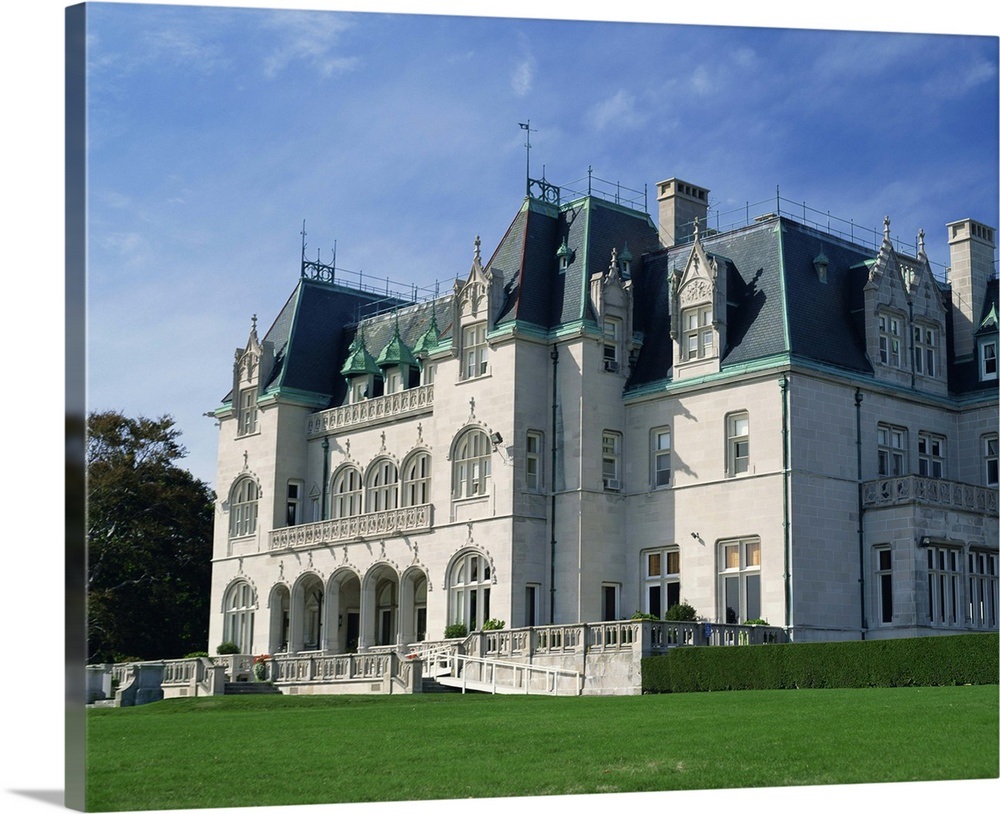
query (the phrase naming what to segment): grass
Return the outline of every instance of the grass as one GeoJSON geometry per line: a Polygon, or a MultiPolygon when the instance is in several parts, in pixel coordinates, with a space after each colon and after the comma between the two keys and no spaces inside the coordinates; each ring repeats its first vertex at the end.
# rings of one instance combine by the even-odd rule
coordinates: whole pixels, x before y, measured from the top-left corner
{"type": "Polygon", "coordinates": [[[414,800],[984,778],[998,777],[998,687],[992,686],[753,691],[644,696],[559,698],[469,695],[391,696],[262,696],[172,700],[130,709],[95,709],[88,712],[88,810],[98,811],[414,800]]]}

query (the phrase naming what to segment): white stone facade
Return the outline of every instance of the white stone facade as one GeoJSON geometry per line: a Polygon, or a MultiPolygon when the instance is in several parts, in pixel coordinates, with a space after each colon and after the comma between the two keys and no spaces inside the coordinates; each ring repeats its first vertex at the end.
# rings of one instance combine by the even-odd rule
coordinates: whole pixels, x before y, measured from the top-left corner
{"type": "Polygon", "coordinates": [[[635,611],[661,616],[678,601],[692,605],[701,619],[721,624],[764,618],[797,641],[920,635],[997,628],[996,380],[975,350],[996,341],[996,322],[983,319],[996,295],[993,231],[970,220],[951,225],[954,275],[966,268],[969,282],[950,281],[963,307],[932,277],[925,257],[897,256],[888,231],[878,252],[849,246],[824,250],[792,270],[792,233],[806,247],[819,238],[784,218],[752,226],[737,236],[704,234],[676,219],[697,212],[708,191],[670,179],[690,199],[669,207],[672,186],[661,183],[660,239],[649,218],[592,200],[558,206],[527,200],[504,242],[484,268],[477,243],[472,267],[446,297],[360,320],[329,316],[324,339],[302,339],[321,317],[320,301],[369,303],[370,296],[304,275],[290,303],[261,343],[254,329],[234,362],[233,389],[221,407],[210,648],[231,640],[245,653],[368,651],[441,638],[450,623],[477,629],[493,618],[512,628],[629,618],[635,611]],[[809,317],[799,317],[793,275],[814,275],[807,284],[837,287],[838,335],[809,336],[809,317]],[[774,267],[748,268],[780,230],[788,257],[774,267]],[[823,343],[855,343],[857,362],[824,356],[823,343]],[[546,243],[537,262],[509,247],[522,234],[524,246],[546,243]],[[567,212],[590,217],[588,242],[580,242],[567,212]],[[783,298],[784,322],[767,310],[774,297],[783,298]],[[665,231],[690,238],[677,246],[662,238],[665,231]]]}

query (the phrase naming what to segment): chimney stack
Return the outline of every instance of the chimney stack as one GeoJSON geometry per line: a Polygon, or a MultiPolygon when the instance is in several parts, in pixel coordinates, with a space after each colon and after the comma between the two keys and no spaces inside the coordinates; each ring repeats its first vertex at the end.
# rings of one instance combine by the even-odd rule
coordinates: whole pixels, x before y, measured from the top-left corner
{"type": "Polygon", "coordinates": [[[676,177],[657,183],[659,210],[659,235],[662,245],[667,248],[690,240],[693,236],[695,219],[699,220],[699,229],[704,233],[705,222],[707,215],[709,190],[680,180],[676,177]]]}
{"type": "Polygon", "coordinates": [[[978,328],[984,305],[987,283],[994,276],[995,229],[970,219],[966,219],[947,224],[950,255],[950,267],[947,277],[952,293],[953,341],[956,360],[970,359],[975,352],[975,333],[978,328]]]}

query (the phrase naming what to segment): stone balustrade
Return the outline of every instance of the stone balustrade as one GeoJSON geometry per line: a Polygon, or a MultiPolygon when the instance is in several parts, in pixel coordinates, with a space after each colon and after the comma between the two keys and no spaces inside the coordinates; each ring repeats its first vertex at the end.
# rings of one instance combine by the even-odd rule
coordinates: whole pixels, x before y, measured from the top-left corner
{"type": "Polygon", "coordinates": [[[433,411],[434,387],[433,383],[325,410],[315,414],[308,419],[306,429],[306,437],[314,437],[338,432],[347,429],[355,429],[433,411]]]}
{"type": "Polygon", "coordinates": [[[886,478],[865,482],[862,487],[863,507],[868,509],[916,503],[969,511],[994,516],[998,515],[998,489],[933,478],[907,475],[899,477],[886,478]]]}
{"type": "Polygon", "coordinates": [[[433,504],[418,505],[299,525],[286,527],[270,531],[268,535],[268,547],[270,551],[316,547],[341,542],[393,536],[405,533],[427,531],[433,527],[433,504]]]}

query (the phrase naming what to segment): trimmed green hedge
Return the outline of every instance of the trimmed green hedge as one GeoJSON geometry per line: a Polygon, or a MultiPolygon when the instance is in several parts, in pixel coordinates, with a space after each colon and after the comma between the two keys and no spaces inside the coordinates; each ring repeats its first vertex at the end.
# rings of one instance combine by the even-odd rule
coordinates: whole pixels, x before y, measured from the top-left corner
{"type": "Polygon", "coordinates": [[[643,658],[642,663],[642,687],[646,693],[710,691],[748,689],[844,688],[952,685],[971,684],[997,684],[1000,679],[1000,637],[995,633],[983,633],[880,640],[725,647],[675,647],[665,655],[643,658]]]}

